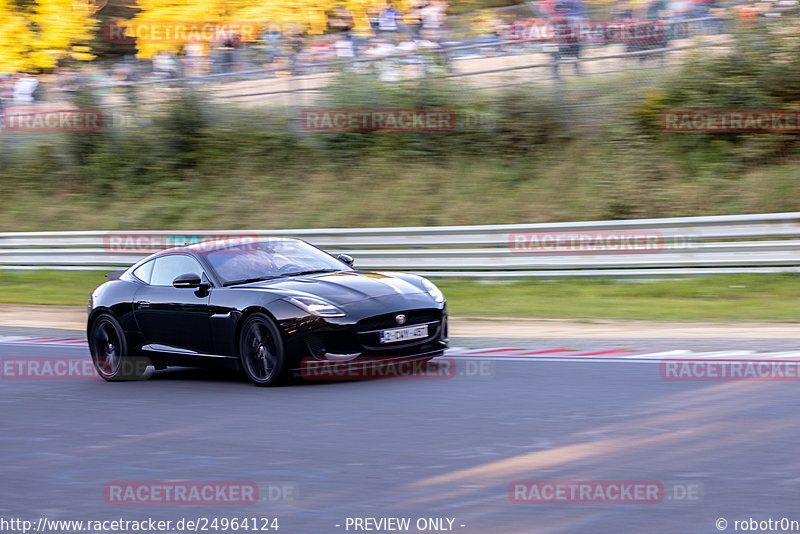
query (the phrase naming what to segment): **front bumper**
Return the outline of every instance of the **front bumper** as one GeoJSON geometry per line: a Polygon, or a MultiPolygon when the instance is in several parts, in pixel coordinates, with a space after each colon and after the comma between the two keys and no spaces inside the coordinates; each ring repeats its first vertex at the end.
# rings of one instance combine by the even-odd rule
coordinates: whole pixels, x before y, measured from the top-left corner
{"type": "Polygon", "coordinates": [[[291,344],[292,359],[290,366],[293,370],[301,369],[305,360],[342,363],[351,362],[397,361],[432,358],[442,354],[447,347],[447,312],[444,306],[441,310],[434,308],[402,310],[359,318],[359,320],[339,323],[330,319],[315,321],[304,328],[298,328],[291,344]],[[428,336],[420,339],[388,343],[380,343],[380,331],[399,327],[395,318],[402,313],[407,319],[403,326],[410,327],[428,325],[428,336]]]}

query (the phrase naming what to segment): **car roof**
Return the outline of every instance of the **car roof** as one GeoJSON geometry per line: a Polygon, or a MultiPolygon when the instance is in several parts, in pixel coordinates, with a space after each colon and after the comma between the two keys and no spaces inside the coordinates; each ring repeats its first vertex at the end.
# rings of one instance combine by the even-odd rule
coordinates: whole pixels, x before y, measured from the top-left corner
{"type": "MultiPolygon", "coordinates": [[[[188,254],[194,256],[201,256],[206,250],[215,250],[217,246],[220,249],[246,245],[251,245],[256,242],[272,241],[295,242],[304,242],[303,240],[291,237],[259,236],[238,236],[236,237],[217,239],[213,239],[182,246],[173,247],[159,251],[139,260],[124,271],[126,275],[133,272],[140,266],[161,256],[173,254],[188,254]]],[[[116,273],[110,273],[116,275],[116,273]]]]}
{"type": "Polygon", "coordinates": [[[152,257],[179,252],[187,252],[191,254],[201,254],[209,250],[228,248],[232,248],[244,245],[251,245],[256,242],[275,241],[283,241],[287,242],[294,241],[301,241],[300,239],[289,237],[257,236],[238,236],[234,237],[208,240],[181,246],[174,247],[154,253],[152,257]]]}

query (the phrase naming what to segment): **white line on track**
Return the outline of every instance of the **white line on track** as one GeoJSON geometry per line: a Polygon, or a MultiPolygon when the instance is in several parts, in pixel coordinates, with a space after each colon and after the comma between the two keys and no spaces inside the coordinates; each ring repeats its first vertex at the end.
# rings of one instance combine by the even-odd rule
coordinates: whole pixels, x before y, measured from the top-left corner
{"type": "MultiPolygon", "coordinates": [[[[742,356],[749,356],[757,354],[755,351],[731,351],[727,352],[716,352],[706,353],[706,355],[700,358],[707,359],[717,359],[721,358],[734,357],[738,358],[742,356]]],[[[774,353],[763,353],[766,354],[774,355],[774,353]]]]}
{"type": "Polygon", "coordinates": [[[516,351],[508,348],[490,349],[484,349],[480,351],[463,351],[458,348],[448,349],[445,356],[456,359],[468,359],[494,361],[546,361],[550,362],[569,361],[619,363],[629,362],[656,363],[666,359],[687,360],[712,360],[716,361],[769,360],[773,359],[790,360],[800,360],[800,351],[768,352],[758,352],[746,350],[697,352],[686,349],[654,352],[618,351],[613,350],[588,352],[578,351],[516,351]]]}
{"type": "Polygon", "coordinates": [[[651,353],[641,353],[630,355],[625,356],[621,356],[621,358],[626,359],[660,359],[670,357],[674,357],[692,353],[688,350],[670,350],[672,351],[667,351],[651,353]]]}

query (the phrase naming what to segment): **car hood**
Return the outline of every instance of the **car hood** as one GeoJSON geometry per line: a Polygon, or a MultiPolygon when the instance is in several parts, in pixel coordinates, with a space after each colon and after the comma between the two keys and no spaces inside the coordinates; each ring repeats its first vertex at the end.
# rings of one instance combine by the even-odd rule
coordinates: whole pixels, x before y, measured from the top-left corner
{"type": "Polygon", "coordinates": [[[414,278],[396,276],[389,273],[361,272],[338,272],[297,276],[263,281],[235,287],[243,289],[260,289],[279,292],[285,295],[293,295],[305,294],[320,297],[334,304],[344,305],[350,303],[367,299],[395,295],[408,295],[426,293],[419,283],[413,283],[414,278]]]}

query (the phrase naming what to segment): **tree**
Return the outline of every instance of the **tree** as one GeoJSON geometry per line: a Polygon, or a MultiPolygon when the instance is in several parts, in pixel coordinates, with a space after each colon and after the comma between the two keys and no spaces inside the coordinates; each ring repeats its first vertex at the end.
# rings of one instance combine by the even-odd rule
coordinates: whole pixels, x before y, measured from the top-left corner
{"type": "Polygon", "coordinates": [[[82,60],[93,59],[86,44],[91,40],[96,21],[92,16],[91,10],[84,9],[72,0],[0,0],[0,72],[15,72],[25,70],[37,71],[55,67],[60,59],[67,58],[82,60]]]}

